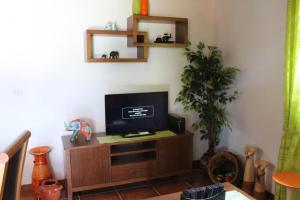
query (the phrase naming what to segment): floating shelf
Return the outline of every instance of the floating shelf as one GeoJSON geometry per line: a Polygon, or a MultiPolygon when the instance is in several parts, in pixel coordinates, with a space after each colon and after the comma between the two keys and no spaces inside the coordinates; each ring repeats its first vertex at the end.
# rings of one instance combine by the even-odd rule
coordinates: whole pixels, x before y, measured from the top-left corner
{"type": "Polygon", "coordinates": [[[133,37],[129,39],[128,43],[130,43],[129,47],[130,46],[145,47],[158,47],[179,48],[183,48],[188,46],[188,19],[186,18],[167,17],[155,16],[149,16],[133,15],[127,18],[127,30],[133,32],[133,37]],[[143,41],[139,40],[139,36],[138,23],[140,23],[141,22],[163,23],[166,24],[175,24],[175,43],[151,43],[146,40],[143,41]]]}
{"type": "MultiPolygon", "coordinates": [[[[87,45],[87,62],[147,62],[148,56],[148,47],[142,46],[137,46],[137,58],[121,58],[115,59],[105,58],[107,59],[101,58],[94,58],[93,53],[93,36],[96,35],[100,35],[119,36],[124,37],[125,35],[128,39],[133,37],[133,32],[129,31],[119,31],[103,30],[89,29],[86,31],[87,45]]],[[[146,32],[139,32],[134,34],[138,36],[141,41],[145,41],[148,39],[147,34],[146,32]]],[[[132,45],[128,45],[129,48],[132,45]]]]}

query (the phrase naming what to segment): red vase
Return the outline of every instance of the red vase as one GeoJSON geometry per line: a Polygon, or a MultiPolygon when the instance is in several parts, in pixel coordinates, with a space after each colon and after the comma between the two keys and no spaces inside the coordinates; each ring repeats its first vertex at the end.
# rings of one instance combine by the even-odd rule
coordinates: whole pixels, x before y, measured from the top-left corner
{"type": "Polygon", "coordinates": [[[63,188],[63,186],[59,185],[57,180],[53,179],[49,179],[42,182],[41,186],[39,188],[39,196],[41,200],[60,200],[61,195],[61,191],[63,188]]]}
{"type": "Polygon", "coordinates": [[[150,15],[149,14],[149,1],[147,0],[141,0],[141,12],[140,10],[141,14],[141,15],[146,16],[150,15]]]}
{"type": "Polygon", "coordinates": [[[50,147],[44,146],[40,146],[42,147],[37,147],[30,150],[30,155],[31,153],[34,157],[34,165],[32,175],[32,185],[34,193],[38,196],[39,185],[40,186],[42,182],[42,181],[50,179],[53,177],[49,166],[47,160],[47,154],[51,151],[50,147]]]}

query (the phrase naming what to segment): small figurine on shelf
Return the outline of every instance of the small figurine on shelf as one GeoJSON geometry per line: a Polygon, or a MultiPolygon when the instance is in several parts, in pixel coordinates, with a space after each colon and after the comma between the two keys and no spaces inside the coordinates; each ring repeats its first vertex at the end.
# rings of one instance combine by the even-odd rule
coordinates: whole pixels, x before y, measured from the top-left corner
{"type": "Polygon", "coordinates": [[[113,23],[109,22],[105,25],[104,29],[107,30],[112,30],[112,24],[113,23]]]}
{"type": "Polygon", "coordinates": [[[162,42],[165,43],[171,43],[170,39],[172,38],[171,32],[170,34],[165,33],[163,37],[162,38],[162,42]]]}
{"type": "Polygon", "coordinates": [[[175,42],[169,40],[172,38],[172,34],[170,33],[171,34],[165,33],[163,36],[163,37],[158,36],[154,42],[157,43],[173,43],[175,42]]]}
{"type": "Polygon", "coordinates": [[[118,59],[119,57],[119,52],[117,51],[111,51],[110,54],[109,58],[112,59],[118,59]]]}
{"type": "Polygon", "coordinates": [[[85,136],[85,140],[88,142],[90,142],[92,134],[92,130],[90,125],[86,121],[79,119],[75,119],[68,123],[65,123],[65,127],[67,131],[73,131],[73,133],[70,139],[70,142],[73,143],[78,139],[79,134],[81,134],[85,136]]]}
{"type": "Polygon", "coordinates": [[[163,42],[161,37],[159,36],[158,36],[155,41],[155,43],[162,43],[163,42]]]}
{"type": "Polygon", "coordinates": [[[118,31],[118,27],[115,21],[112,25],[111,30],[116,31],[118,31]]]}
{"type": "Polygon", "coordinates": [[[118,29],[117,23],[116,22],[112,23],[113,22],[109,22],[105,25],[104,29],[107,30],[117,31],[118,29]]]}
{"type": "Polygon", "coordinates": [[[107,57],[107,55],[106,54],[102,54],[101,58],[106,59],[107,57]]]}

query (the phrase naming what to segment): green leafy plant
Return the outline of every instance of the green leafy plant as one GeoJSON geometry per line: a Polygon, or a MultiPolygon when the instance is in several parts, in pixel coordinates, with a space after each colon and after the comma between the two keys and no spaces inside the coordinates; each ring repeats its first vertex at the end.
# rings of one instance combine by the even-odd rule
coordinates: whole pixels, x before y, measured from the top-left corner
{"type": "Polygon", "coordinates": [[[195,52],[189,48],[186,48],[185,55],[188,61],[188,65],[184,67],[184,71],[181,76],[182,88],[177,97],[175,102],[180,102],[186,111],[191,111],[198,114],[198,120],[191,125],[195,130],[199,130],[202,135],[200,140],[208,139],[209,149],[204,155],[210,157],[215,153],[215,147],[220,143],[220,134],[222,127],[226,127],[230,128],[230,124],[228,119],[228,115],[226,109],[226,105],[237,98],[238,91],[230,92],[230,87],[234,82],[238,69],[231,67],[224,67],[222,61],[221,52],[217,47],[211,46],[206,47],[204,43],[200,42],[199,43],[195,52]]]}

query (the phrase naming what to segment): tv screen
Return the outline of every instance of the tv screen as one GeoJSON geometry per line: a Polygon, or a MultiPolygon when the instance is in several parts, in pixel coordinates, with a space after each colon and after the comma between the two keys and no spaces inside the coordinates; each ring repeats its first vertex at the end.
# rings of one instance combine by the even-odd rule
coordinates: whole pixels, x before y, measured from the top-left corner
{"type": "Polygon", "coordinates": [[[168,92],[153,92],[151,93],[142,93],[120,94],[105,95],[105,108],[106,130],[106,134],[127,134],[132,132],[141,131],[154,131],[163,130],[167,129],[168,102],[168,92]]]}

